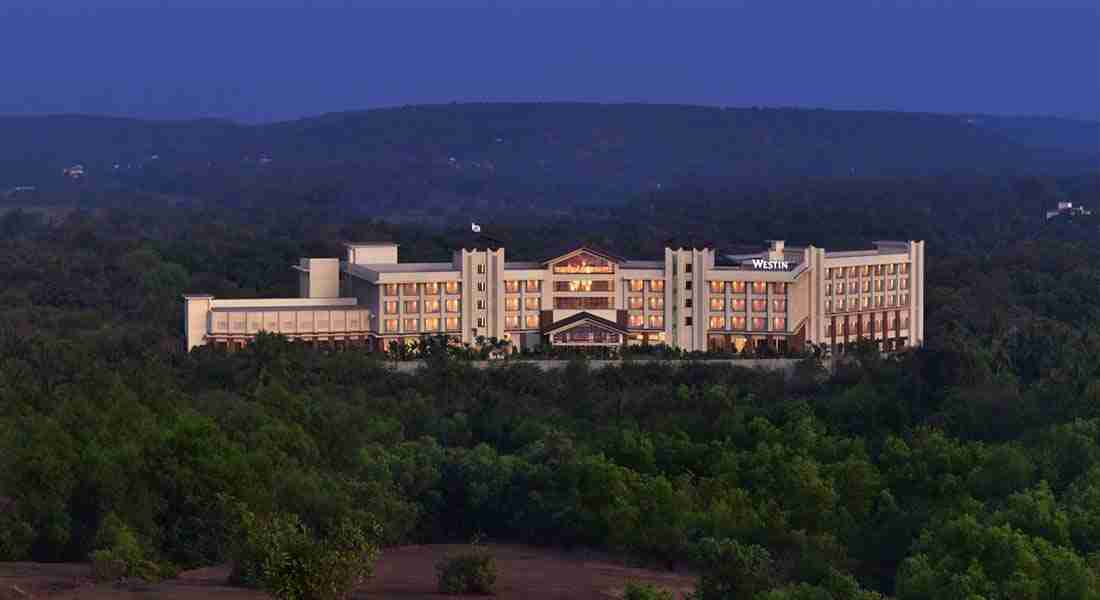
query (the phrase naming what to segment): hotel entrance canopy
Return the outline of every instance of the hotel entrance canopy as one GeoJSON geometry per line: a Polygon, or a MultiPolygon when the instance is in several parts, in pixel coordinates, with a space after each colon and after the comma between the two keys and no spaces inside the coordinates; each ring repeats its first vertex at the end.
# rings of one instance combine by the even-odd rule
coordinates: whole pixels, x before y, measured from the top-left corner
{"type": "Polygon", "coordinates": [[[587,312],[580,312],[569,317],[562,319],[543,328],[542,332],[549,340],[552,345],[559,346],[618,346],[622,344],[628,331],[617,323],[587,312]]]}

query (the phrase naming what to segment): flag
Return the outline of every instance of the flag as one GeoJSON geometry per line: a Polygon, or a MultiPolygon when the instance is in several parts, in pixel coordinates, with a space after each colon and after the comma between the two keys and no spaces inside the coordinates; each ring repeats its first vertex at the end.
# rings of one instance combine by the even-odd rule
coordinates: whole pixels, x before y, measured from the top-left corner
{"type": "Polygon", "coordinates": [[[481,226],[477,224],[472,222],[471,224],[471,228],[474,233],[480,233],[481,231],[481,226]]]}

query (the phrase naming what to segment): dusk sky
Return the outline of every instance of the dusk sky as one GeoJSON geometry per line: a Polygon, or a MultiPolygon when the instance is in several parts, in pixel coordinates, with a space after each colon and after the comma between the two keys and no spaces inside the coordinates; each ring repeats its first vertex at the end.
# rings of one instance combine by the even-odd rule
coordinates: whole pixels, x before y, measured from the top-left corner
{"type": "Polygon", "coordinates": [[[221,117],[253,122],[392,105],[462,101],[620,101],[741,106],[781,106],[1053,115],[1100,119],[1100,0],[925,2],[802,1],[736,2],[544,2],[500,0],[496,2],[219,0],[168,2],[109,0],[0,0],[0,114],[91,113],[156,118],[221,117]]]}

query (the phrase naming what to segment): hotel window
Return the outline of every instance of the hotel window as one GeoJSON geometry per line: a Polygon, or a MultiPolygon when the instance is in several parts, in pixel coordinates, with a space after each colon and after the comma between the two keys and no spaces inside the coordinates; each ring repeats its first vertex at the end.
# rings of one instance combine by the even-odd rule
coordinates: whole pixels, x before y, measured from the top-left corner
{"type": "Polygon", "coordinates": [[[719,294],[724,292],[725,282],[721,281],[710,281],[709,284],[711,293],[719,294]]]}
{"type": "Polygon", "coordinates": [[[850,282],[849,283],[849,290],[848,288],[849,293],[858,293],[859,291],[859,282],[857,281],[852,281],[850,282]]]}
{"type": "Polygon", "coordinates": [[[772,320],[772,331],[786,331],[786,318],[780,317],[774,317],[772,320]]]}
{"type": "Polygon", "coordinates": [[[901,289],[908,289],[909,287],[909,279],[907,278],[903,278],[899,280],[899,284],[901,289]]]}
{"type": "Polygon", "coordinates": [[[482,264],[478,264],[477,267],[477,273],[480,274],[484,274],[485,270],[484,265],[482,264]]]}
{"type": "Polygon", "coordinates": [[[724,316],[711,316],[709,319],[708,327],[713,330],[724,329],[726,325],[724,316]]]}
{"type": "Polygon", "coordinates": [[[403,324],[405,332],[414,332],[419,330],[419,319],[411,318],[409,319],[405,319],[403,324]]]}
{"type": "Polygon", "coordinates": [[[525,315],[525,327],[529,329],[534,329],[538,328],[538,315],[525,315]]]}
{"type": "Polygon", "coordinates": [[[686,263],[685,266],[685,273],[692,273],[692,269],[693,267],[692,263],[686,263]]]}
{"type": "Polygon", "coordinates": [[[654,329],[664,329],[664,322],[663,315],[649,315],[648,319],[649,321],[649,328],[654,329]]]}
{"type": "Polygon", "coordinates": [[[684,321],[685,327],[689,327],[693,326],[693,320],[692,316],[686,316],[684,321]]]}
{"type": "Polygon", "coordinates": [[[385,333],[386,332],[398,332],[398,319],[385,319],[383,323],[385,333]]]}
{"type": "Polygon", "coordinates": [[[401,291],[402,295],[407,296],[418,295],[417,284],[413,283],[405,283],[401,285],[401,291]]]}
{"type": "Polygon", "coordinates": [[[876,306],[879,307],[883,307],[884,305],[884,296],[879,294],[876,298],[876,306]]]}
{"type": "Polygon", "coordinates": [[[888,305],[891,306],[896,306],[897,304],[897,295],[895,294],[890,294],[888,300],[888,305]]]}
{"type": "Polygon", "coordinates": [[[633,313],[629,315],[628,320],[629,327],[634,328],[644,328],[644,316],[639,313],[633,313]]]}
{"type": "Polygon", "coordinates": [[[837,311],[841,311],[845,310],[845,306],[846,302],[844,298],[840,298],[836,300],[836,304],[835,309],[837,311]]]}
{"type": "Polygon", "coordinates": [[[445,289],[446,293],[451,294],[456,294],[461,292],[461,282],[450,281],[445,283],[445,289]]]}
{"type": "Polygon", "coordinates": [[[825,271],[825,276],[823,277],[827,280],[829,280],[833,279],[833,269],[828,267],[825,271]]]}
{"type": "Polygon", "coordinates": [[[746,325],[746,318],[741,316],[735,316],[730,318],[731,324],[731,328],[734,330],[744,330],[746,325]]]}
{"type": "Polygon", "coordinates": [[[689,280],[685,282],[685,290],[689,290],[688,291],[692,290],[692,282],[693,281],[689,280]]]}
{"type": "Polygon", "coordinates": [[[517,315],[506,315],[505,320],[505,327],[511,329],[518,329],[520,325],[520,317],[517,315]]]}
{"type": "Polygon", "coordinates": [[[556,263],[553,267],[553,272],[563,274],[576,274],[613,273],[613,266],[611,262],[591,254],[586,253],[582,253],[575,256],[556,263]]]}
{"type": "Polygon", "coordinates": [[[644,305],[643,298],[639,296],[632,296],[628,298],[628,309],[642,309],[644,305]]]}
{"type": "Polygon", "coordinates": [[[725,297],[712,297],[709,302],[711,311],[723,311],[725,308],[725,297]]]}
{"type": "Polygon", "coordinates": [[[845,276],[845,270],[842,266],[837,268],[833,269],[835,278],[844,278],[845,276]]]}
{"type": "Polygon", "coordinates": [[[767,291],[767,286],[766,282],[760,281],[756,281],[752,283],[752,290],[753,294],[765,294],[767,291]]]}
{"type": "Polygon", "coordinates": [[[827,328],[827,335],[831,337],[836,335],[835,326],[832,322],[830,322],[827,328]]]}
{"type": "Polygon", "coordinates": [[[763,299],[753,299],[752,304],[752,308],[753,312],[765,312],[767,309],[767,300],[763,299]]]}
{"type": "Polygon", "coordinates": [[[782,282],[772,282],[771,287],[771,292],[775,295],[786,295],[786,283],[782,282]]]}
{"type": "Polygon", "coordinates": [[[629,290],[633,292],[639,292],[643,291],[644,285],[644,280],[635,279],[633,280],[629,280],[629,290]]]}
{"type": "Polygon", "coordinates": [[[599,292],[609,292],[614,291],[613,281],[607,280],[569,280],[567,281],[556,281],[554,284],[555,291],[586,292],[596,291],[599,292]]]}
{"type": "Polygon", "coordinates": [[[835,290],[836,295],[843,295],[845,292],[845,287],[844,283],[837,283],[835,290]]]}
{"type": "Polygon", "coordinates": [[[439,318],[424,318],[424,331],[439,331],[439,318]]]}
{"type": "Polygon", "coordinates": [[[876,280],[875,281],[875,291],[883,291],[884,287],[884,281],[880,279],[876,280]]]}
{"type": "Polygon", "coordinates": [[[659,292],[664,291],[665,287],[665,280],[649,280],[649,288],[651,292],[659,292]]]}
{"type": "Polygon", "coordinates": [[[484,318],[478,318],[477,321],[477,328],[481,328],[485,327],[485,322],[484,318]]]}
{"type": "Polygon", "coordinates": [[[394,296],[398,295],[398,291],[399,287],[398,284],[384,284],[383,288],[384,290],[384,295],[389,296],[394,296]]]}
{"type": "Polygon", "coordinates": [[[478,299],[477,302],[477,309],[480,310],[484,310],[485,306],[484,300],[482,299],[478,299]]]}
{"type": "Polygon", "coordinates": [[[505,280],[505,289],[506,293],[519,293],[519,280],[505,280]]]}
{"type": "Polygon", "coordinates": [[[439,292],[439,284],[434,282],[423,284],[424,288],[424,293],[427,295],[437,295],[439,292]]]}
{"type": "Polygon", "coordinates": [[[909,303],[909,294],[905,293],[904,293],[900,295],[900,304],[903,306],[907,306],[909,303]]]}
{"type": "Polygon", "coordinates": [[[460,311],[461,307],[461,299],[446,299],[445,304],[446,312],[452,313],[460,311]]]}
{"type": "Polygon", "coordinates": [[[525,309],[530,310],[539,310],[541,298],[537,296],[528,296],[524,298],[524,305],[525,309]]]}
{"type": "Polygon", "coordinates": [[[787,307],[787,303],[786,299],[772,299],[772,308],[773,312],[785,312],[787,307]]]}
{"type": "Polygon", "coordinates": [[[652,310],[660,310],[664,308],[664,297],[649,297],[649,308],[652,310]]]}
{"type": "Polygon", "coordinates": [[[876,276],[881,276],[883,272],[883,269],[881,264],[879,265],[875,265],[874,272],[876,276]]]}
{"type": "Polygon", "coordinates": [[[743,312],[746,310],[746,300],[743,298],[733,298],[732,301],[732,311],[743,312]]]}
{"type": "Polygon", "coordinates": [[[858,267],[848,267],[847,270],[847,276],[853,278],[858,277],[859,269],[858,267]]]}
{"type": "Polygon", "coordinates": [[[742,281],[734,281],[730,282],[733,293],[737,294],[741,294],[745,293],[746,289],[746,282],[742,281]]]}
{"type": "Polygon", "coordinates": [[[825,284],[825,295],[828,296],[832,295],[832,285],[830,282],[829,284],[825,284]]]}
{"type": "Polygon", "coordinates": [[[508,311],[518,311],[520,307],[520,302],[518,297],[506,297],[505,300],[505,309],[508,311]]]}
{"type": "Polygon", "coordinates": [[[897,281],[896,279],[891,279],[887,280],[887,288],[888,290],[892,290],[896,289],[897,281]]]}
{"type": "Polygon", "coordinates": [[[871,273],[871,269],[870,265],[864,265],[861,270],[862,272],[862,276],[866,277],[870,275],[871,273]]]}
{"type": "Polygon", "coordinates": [[[685,308],[692,308],[693,304],[693,299],[689,297],[685,299],[685,308]]]}
{"type": "Polygon", "coordinates": [[[865,293],[871,291],[871,282],[869,279],[865,279],[862,283],[862,291],[865,293]]]}
{"type": "Polygon", "coordinates": [[[910,264],[908,263],[901,263],[900,268],[900,273],[903,274],[908,274],[910,270],[910,264]]]}
{"type": "Polygon", "coordinates": [[[556,297],[554,300],[554,308],[558,310],[601,310],[612,309],[613,305],[611,301],[608,297],[556,297]]]}
{"type": "Polygon", "coordinates": [[[889,264],[887,265],[887,269],[886,273],[891,275],[896,274],[897,268],[897,264],[889,264]]]}
{"type": "Polygon", "coordinates": [[[905,314],[902,314],[901,325],[900,329],[908,329],[909,325],[909,316],[907,313],[903,313],[905,314]]]}
{"type": "Polygon", "coordinates": [[[832,300],[830,299],[826,299],[825,302],[825,311],[827,312],[831,312],[832,310],[832,300]]]}
{"type": "Polygon", "coordinates": [[[752,324],[752,330],[757,331],[762,331],[766,329],[767,321],[765,318],[753,318],[751,322],[752,324]]]}
{"type": "Polygon", "coordinates": [[[384,314],[396,314],[398,311],[399,302],[395,301],[386,301],[384,304],[384,314]]]}
{"type": "Polygon", "coordinates": [[[445,326],[448,331],[454,331],[460,329],[460,319],[457,317],[447,317],[445,320],[445,326]]]}
{"type": "Polygon", "coordinates": [[[477,291],[482,292],[480,291],[484,291],[484,282],[478,280],[477,285],[477,291]]]}
{"type": "Polygon", "coordinates": [[[424,313],[440,313],[440,304],[439,300],[431,299],[433,300],[424,300],[424,313]]]}
{"type": "Polygon", "coordinates": [[[541,288],[541,280],[526,280],[525,285],[525,292],[539,292],[541,288]]]}
{"type": "Polygon", "coordinates": [[[871,298],[870,296],[866,296],[862,298],[862,306],[865,310],[866,309],[871,307],[871,298]]]}
{"type": "Polygon", "coordinates": [[[404,301],[404,308],[403,312],[408,313],[419,313],[419,301],[414,300],[412,301],[404,301]]]}

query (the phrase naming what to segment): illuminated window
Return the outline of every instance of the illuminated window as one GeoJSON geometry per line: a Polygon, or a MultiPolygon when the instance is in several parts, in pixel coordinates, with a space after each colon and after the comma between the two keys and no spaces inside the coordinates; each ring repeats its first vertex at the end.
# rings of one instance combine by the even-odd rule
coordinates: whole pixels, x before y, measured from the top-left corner
{"type": "Polygon", "coordinates": [[[644,280],[640,280],[634,279],[636,280],[629,280],[629,290],[633,292],[639,292],[643,291],[644,285],[644,280]]]}
{"type": "Polygon", "coordinates": [[[772,320],[772,331],[785,331],[787,326],[786,325],[786,318],[780,317],[774,317],[772,320]]]}
{"type": "Polygon", "coordinates": [[[908,313],[904,313],[902,314],[901,325],[900,329],[908,329],[909,325],[909,317],[908,313]]]}
{"type": "Polygon", "coordinates": [[[884,281],[880,279],[876,280],[875,281],[875,291],[883,291],[884,287],[884,281]]]}
{"type": "Polygon", "coordinates": [[[508,311],[518,311],[520,306],[520,301],[518,297],[506,297],[505,300],[505,309],[508,311]]]}
{"type": "Polygon", "coordinates": [[[824,279],[829,280],[833,279],[833,269],[828,267],[825,271],[824,279]]]}
{"type": "Polygon", "coordinates": [[[866,309],[871,307],[871,297],[869,296],[865,296],[862,300],[862,306],[865,310],[866,309]]]}
{"type": "Polygon", "coordinates": [[[398,319],[387,319],[383,321],[384,327],[384,331],[389,332],[398,332],[398,319]]]}
{"type": "Polygon", "coordinates": [[[874,271],[876,276],[881,276],[883,272],[883,269],[881,264],[879,265],[875,265],[874,271]]]}
{"type": "Polygon", "coordinates": [[[652,310],[662,310],[664,307],[664,297],[653,296],[648,298],[649,304],[649,308],[652,310]]]}
{"type": "Polygon", "coordinates": [[[505,291],[508,293],[518,293],[520,288],[519,281],[515,280],[505,280],[505,291]]]}
{"type": "Polygon", "coordinates": [[[752,292],[755,294],[765,294],[767,290],[767,286],[766,282],[762,281],[756,281],[752,283],[752,292]]]}
{"type": "Polygon", "coordinates": [[[447,317],[445,320],[445,324],[446,330],[451,331],[455,331],[460,329],[460,319],[457,317],[447,317]]]}
{"type": "Polygon", "coordinates": [[[850,281],[848,291],[854,294],[859,292],[859,281],[850,281]]]}
{"type": "Polygon", "coordinates": [[[484,318],[478,318],[477,321],[477,328],[481,328],[485,327],[485,322],[484,318]]]}
{"type": "Polygon", "coordinates": [[[461,299],[446,299],[445,304],[446,312],[452,313],[461,311],[461,299]]]}
{"type": "Polygon", "coordinates": [[[396,314],[398,311],[399,302],[395,301],[386,301],[384,304],[384,314],[396,314]]]}
{"type": "Polygon", "coordinates": [[[409,318],[410,319],[405,319],[403,324],[405,332],[414,332],[419,330],[419,319],[409,318]]]}
{"type": "Polygon", "coordinates": [[[763,299],[754,299],[752,302],[752,308],[753,312],[762,312],[766,311],[767,307],[767,300],[763,299]]]}
{"type": "Polygon", "coordinates": [[[477,285],[477,291],[484,291],[484,282],[478,280],[477,285]]]}
{"type": "Polygon", "coordinates": [[[825,311],[827,312],[831,312],[832,310],[832,300],[830,299],[826,299],[825,302],[825,311]]]}
{"type": "Polygon", "coordinates": [[[746,300],[743,298],[733,298],[732,301],[732,310],[740,312],[744,312],[746,309],[746,300]]]}
{"type": "Polygon", "coordinates": [[[419,313],[419,301],[412,300],[414,301],[404,301],[404,313],[419,313]]]}
{"type": "Polygon", "coordinates": [[[841,311],[845,310],[845,306],[846,302],[844,298],[840,298],[836,300],[835,310],[837,311],[841,311]]]}
{"type": "Polygon", "coordinates": [[[742,281],[730,281],[731,288],[733,293],[737,294],[741,294],[745,293],[746,289],[746,282],[742,281]]]}
{"type": "Polygon", "coordinates": [[[758,317],[752,319],[752,330],[757,331],[761,331],[766,330],[767,323],[767,319],[758,317]]]}
{"type": "Polygon", "coordinates": [[[643,298],[639,296],[632,296],[628,298],[628,309],[642,309],[644,304],[643,298]]]}
{"type": "Polygon", "coordinates": [[[613,281],[607,280],[569,280],[565,281],[556,281],[554,284],[555,291],[584,292],[589,292],[593,291],[602,292],[609,292],[614,291],[613,281]]]}
{"type": "Polygon", "coordinates": [[[417,283],[405,283],[401,285],[401,291],[402,295],[407,296],[418,295],[417,283]]]}
{"type": "Polygon", "coordinates": [[[539,310],[541,302],[541,298],[537,296],[528,296],[524,298],[524,305],[525,309],[530,310],[539,310]]]}
{"type": "Polygon", "coordinates": [[[865,279],[862,283],[862,292],[866,293],[867,292],[871,291],[871,282],[869,279],[865,279]]]}
{"type": "Polygon", "coordinates": [[[608,297],[556,297],[554,300],[554,308],[561,310],[604,310],[614,308],[612,302],[608,297]]]}
{"type": "Polygon", "coordinates": [[[897,270],[897,264],[888,264],[887,267],[887,274],[892,274],[890,275],[896,274],[897,270]]]}
{"type": "Polygon", "coordinates": [[[888,305],[891,306],[896,306],[897,304],[897,298],[898,298],[896,294],[891,294],[888,298],[888,305]]]}
{"type": "Polygon", "coordinates": [[[440,319],[432,317],[434,318],[425,318],[423,322],[425,331],[433,332],[439,330],[440,319]]]}
{"type": "Polygon", "coordinates": [[[655,292],[659,292],[664,291],[665,287],[665,280],[649,280],[649,287],[650,291],[655,292]]]}
{"type": "Polygon", "coordinates": [[[461,292],[461,282],[450,281],[445,283],[445,289],[446,293],[451,294],[456,294],[461,292]]]}
{"type": "Polygon", "coordinates": [[[902,263],[900,266],[900,272],[903,274],[908,274],[910,271],[910,264],[908,263],[902,263]]]}
{"type": "Polygon", "coordinates": [[[720,329],[725,329],[725,318],[722,316],[711,316],[709,319],[708,327],[713,330],[720,329]]]}
{"type": "Polygon", "coordinates": [[[649,327],[652,329],[664,329],[664,320],[663,315],[649,315],[649,327]]]}
{"type": "Polygon", "coordinates": [[[871,267],[868,265],[863,265],[861,268],[861,275],[865,277],[870,275],[870,271],[871,267]]]}
{"type": "Polygon", "coordinates": [[[527,280],[525,283],[525,292],[539,292],[541,289],[541,280],[527,280]]]}
{"type": "Polygon", "coordinates": [[[433,300],[424,300],[424,313],[439,313],[441,306],[439,300],[431,299],[433,300]]]}
{"type": "Polygon", "coordinates": [[[724,292],[725,282],[721,281],[710,281],[709,284],[711,293],[719,294],[724,292]]]}
{"type": "Polygon", "coordinates": [[[517,315],[506,315],[505,320],[505,327],[511,329],[518,329],[520,325],[520,317],[517,315]]]}
{"type": "Polygon", "coordinates": [[[890,290],[895,290],[897,285],[897,280],[895,279],[891,279],[887,280],[887,289],[890,290]]]}
{"type": "Polygon", "coordinates": [[[786,295],[786,288],[787,284],[783,282],[771,282],[771,291],[773,295],[786,295]]]}
{"type": "Polygon", "coordinates": [[[630,313],[628,320],[629,327],[634,328],[640,328],[644,327],[644,316],[639,313],[630,313]]]}
{"type": "Polygon", "coordinates": [[[577,255],[559,262],[553,265],[553,272],[557,274],[582,274],[613,273],[613,266],[611,262],[605,259],[586,253],[581,253],[577,255]]]}
{"type": "Polygon", "coordinates": [[[879,307],[883,307],[884,305],[884,296],[882,295],[877,295],[876,298],[876,306],[879,307]]]}
{"type": "Polygon", "coordinates": [[[834,272],[834,277],[839,279],[845,277],[845,269],[843,268],[836,268],[831,270],[835,271],[834,272]]]}
{"type": "Polygon", "coordinates": [[[825,284],[825,295],[828,296],[832,295],[832,285],[830,282],[829,284],[825,284]]]}
{"type": "Polygon", "coordinates": [[[845,292],[846,287],[845,287],[844,283],[841,282],[836,285],[835,292],[838,295],[843,295],[845,292]]]}
{"type": "Polygon", "coordinates": [[[900,301],[901,305],[906,306],[909,304],[909,294],[905,293],[904,293],[900,295],[900,301]]]}
{"type": "Polygon", "coordinates": [[[725,308],[725,297],[712,297],[709,302],[711,311],[723,311],[725,308]]]}
{"type": "Polygon", "coordinates": [[[746,324],[746,318],[741,316],[735,316],[730,318],[731,324],[731,328],[734,330],[745,330],[746,324]]]}
{"type": "Polygon", "coordinates": [[[389,296],[394,296],[398,295],[398,291],[399,287],[398,284],[384,284],[383,288],[384,290],[384,295],[389,296]]]}
{"type": "Polygon", "coordinates": [[[909,287],[909,279],[907,278],[903,278],[899,280],[899,284],[901,289],[908,289],[909,287]]]}
{"type": "Polygon", "coordinates": [[[787,303],[786,299],[772,299],[772,310],[775,312],[785,312],[787,308],[787,303]]]}
{"type": "Polygon", "coordinates": [[[537,315],[525,315],[525,324],[526,328],[531,329],[538,328],[539,323],[537,315]]]}
{"type": "Polygon", "coordinates": [[[427,295],[436,295],[439,293],[440,285],[437,283],[433,282],[423,284],[424,288],[424,293],[427,295]]]}

